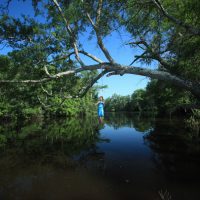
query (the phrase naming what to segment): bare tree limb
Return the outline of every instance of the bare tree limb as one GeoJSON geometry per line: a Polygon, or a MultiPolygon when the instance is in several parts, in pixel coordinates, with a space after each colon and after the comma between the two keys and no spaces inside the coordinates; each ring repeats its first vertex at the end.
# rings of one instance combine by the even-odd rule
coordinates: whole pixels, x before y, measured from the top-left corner
{"type": "Polygon", "coordinates": [[[103,71],[94,78],[80,91],[78,96],[81,97],[85,96],[85,95],[92,86],[102,77],[107,73],[109,72],[106,70],[103,71]]]}
{"type": "MultiPolygon", "coordinates": [[[[79,50],[78,52],[90,58],[98,63],[103,63],[103,61],[95,56],[89,53],[82,50],[79,50]]],[[[63,60],[67,59],[68,58],[74,54],[76,53],[74,52],[72,52],[66,55],[61,56],[58,58],[48,62],[48,64],[49,64],[56,61],[63,60]]]]}
{"type": "Polygon", "coordinates": [[[50,78],[44,78],[40,79],[36,80],[38,79],[34,80],[0,80],[0,83],[29,83],[27,84],[32,83],[34,84],[39,83],[47,82],[53,79],[49,77],[50,78]]]}
{"type": "MultiPolygon", "coordinates": [[[[0,83],[34,83],[32,84],[47,82],[55,79],[64,77],[85,71],[89,70],[90,71],[100,69],[105,70],[107,70],[102,73],[106,73],[109,72],[108,76],[115,75],[131,74],[145,76],[155,79],[157,79],[172,83],[182,88],[186,89],[190,91],[196,96],[200,99],[200,84],[189,80],[185,80],[180,78],[175,75],[173,75],[168,72],[164,71],[154,70],[138,67],[131,66],[126,66],[118,64],[105,63],[101,63],[99,64],[84,66],[84,68],[79,68],[74,70],[70,70],[58,73],[50,77],[37,80],[0,80],[0,83]]],[[[97,77],[95,80],[99,79],[97,77]]],[[[99,75],[100,79],[101,75],[99,75]]]]}
{"type": "Polygon", "coordinates": [[[85,65],[81,59],[80,59],[78,51],[76,39],[74,34],[69,24],[69,22],[66,18],[62,9],[59,5],[57,1],[58,0],[52,0],[59,11],[65,23],[66,27],[66,28],[73,41],[73,45],[75,53],[75,56],[77,60],[83,68],[84,64],[85,65]]]}
{"type": "MultiPolygon", "coordinates": [[[[94,30],[96,35],[98,44],[100,48],[104,54],[105,56],[108,60],[110,62],[114,64],[115,62],[113,58],[111,56],[109,52],[106,48],[103,43],[102,37],[100,36],[99,29],[99,24],[100,18],[102,7],[103,0],[99,0],[98,2],[97,15],[96,19],[96,23],[95,24],[91,17],[89,13],[87,12],[86,11],[86,15],[94,30]]],[[[82,2],[83,4],[83,0],[81,0],[82,2]]]]}
{"type": "MultiPolygon", "coordinates": [[[[31,80],[32,79],[28,80],[0,80],[0,83],[32,83],[34,84],[47,82],[55,79],[61,78],[66,76],[73,75],[77,73],[79,73],[83,71],[89,70],[106,69],[111,64],[107,63],[102,63],[98,64],[85,66],[84,68],[78,68],[73,70],[69,70],[55,74],[56,75],[51,75],[46,78],[31,80]]],[[[48,70],[47,73],[48,74],[49,74],[48,70]]],[[[47,68],[46,69],[47,71],[47,68]]]]}
{"type": "Polygon", "coordinates": [[[133,64],[143,56],[146,54],[146,51],[141,54],[142,55],[135,56],[135,58],[130,64],[130,66],[133,64]]]}
{"type": "Polygon", "coordinates": [[[99,63],[103,63],[103,61],[95,56],[91,54],[90,54],[87,52],[81,50],[79,51],[82,55],[83,54],[88,57],[99,63]]]}
{"type": "Polygon", "coordinates": [[[120,65],[122,66],[117,68],[119,69],[113,70],[107,76],[115,75],[132,74],[144,76],[150,77],[150,78],[162,80],[167,82],[172,83],[175,85],[190,91],[198,98],[200,99],[200,84],[189,80],[185,80],[180,78],[165,71],[154,70],[137,67],[130,67],[120,65]]]}
{"type": "Polygon", "coordinates": [[[100,18],[101,13],[103,4],[103,0],[99,0],[98,3],[97,14],[96,19],[96,23],[95,23],[97,27],[99,26],[100,18]]]}
{"type": "MultiPolygon", "coordinates": [[[[134,57],[136,57],[134,61],[129,65],[131,65],[136,61],[141,58],[146,59],[153,59],[157,61],[163,66],[167,69],[169,69],[171,66],[167,61],[162,58],[160,54],[164,52],[158,52],[153,49],[151,45],[149,45],[145,40],[141,40],[139,41],[126,43],[129,45],[136,45],[140,47],[141,48],[140,44],[144,45],[146,47],[145,50],[142,46],[142,50],[144,50],[144,52],[140,55],[134,57]]],[[[164,53],[166,51],[165,49],[164,53]]]]}
{"type": "Polygon", "coordinates": [[[42,84],[41,83],[41,88],[43,92],[49,96],[53,96],[52,92],[53,91],[49,92],[44,88],[42,84]]]}
{"type": "Polygon", "coordinates": [[[130,42],[126,43],[126,45],[137,45],[142,44],[147,47],[148,47],[148,43],[147,45],[146,41],[142,40],[138,40],[140,41],[130,42]]]}
{"type": "Polygon", "coordinates": [[[53,78],[52,74],[51,76],[48,70],[46,64],[44,67],[44,70],[46,74],[49,78],[53,78]]]}

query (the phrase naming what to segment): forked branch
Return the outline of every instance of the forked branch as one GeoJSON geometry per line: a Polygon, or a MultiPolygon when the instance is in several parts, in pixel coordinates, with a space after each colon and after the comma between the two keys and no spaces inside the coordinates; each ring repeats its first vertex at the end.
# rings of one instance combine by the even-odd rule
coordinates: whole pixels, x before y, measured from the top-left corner
{"type": "MultiPolygon", "coordinates": [[[[103,53],[110,63],[114,64],[115,62],[114,60],[105,46],[103,42],[102,38],[100,34],[99,29],[100,18],[102,10],[103,0],[99,0],[98,3],[97,13],[96,18],[96,22],[93,21],[89,13],[86,10],[86,15],[94,30],[96,35],[98,44],[103,53]]],[[[85,1],[81,0],[83,4],[83,2],[85,1]]]]}
{"type": "Polygon", "coordinates": [[[77,60],[83,68],[84,64],[85,65],[81,59],[80,59],[78,51],[77,43],[75,35],[72,30],[69,24],[69,22],[66,18],[62,9],[58,3],[57,0],[53,0],[53,1],[55,5],[59,11],[65,23],[67,31],[72,39],[73,41],[73,47],[75,52],[75,56],[77,60]]]}

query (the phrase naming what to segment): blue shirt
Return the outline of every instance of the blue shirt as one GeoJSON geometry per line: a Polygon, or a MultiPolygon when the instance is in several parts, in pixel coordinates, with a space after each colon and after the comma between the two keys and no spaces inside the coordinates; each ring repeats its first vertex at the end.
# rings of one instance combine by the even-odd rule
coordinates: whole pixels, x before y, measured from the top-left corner
{"type": "Polygon", "coordinates": [[[98,101],[98,116],[100,117],[104,117],[104,102],[100,101],[99,103],[98,101]]]}
{"type": "Polygon", "coordinates": [[[104,103],[103,102],[99,102],[98,105],[98,109],[103,109],[104,107],[104,103]]]}

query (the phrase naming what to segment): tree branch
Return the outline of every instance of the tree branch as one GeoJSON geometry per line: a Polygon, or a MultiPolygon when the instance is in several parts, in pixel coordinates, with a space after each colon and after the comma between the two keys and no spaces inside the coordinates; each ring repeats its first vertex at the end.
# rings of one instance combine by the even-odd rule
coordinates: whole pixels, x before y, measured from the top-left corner
{"type": "Polygon", "coordinates": [[[187,80],[182,79],[165,71],[154,70],[137,67],[132,67],[122,66],[121,64],[121,69],[120,69],[119,65],[117,70],[113,70],[113,72],[111,72],[106,76],[117,75],[121,75],[123,70],[123,74],[131,74],[145,76],[155,79],[157,79],[168,82],[185,89],[191,91],[196,97],[200,98],[200,84],[187,80]]]}
{"type": "Polygon", "coordinates": [[[42,84],[41,83],[41,88],[43,92],[49,96],[53,96],[52,92],[53,91],[49,92],[44,88],[42,84]]]}
{"type": "Polygon", "coordinates": [[[170,15],[169,14],[164,8],[159,0],[152,0],[152,1],[157,8],[161,11],[163,15],[176,24],[180,26],[185,28],[186,30],[187,31],[192,34],[195,35],[200,35],[200,30],[189,25],[180,20],[179,20],[174,17],[170,15]]]}
{"type": "Polygon", "coordinates": [[[53,78],[52,74],[51,76],[48,70],[46,64],[44,67],[44,70],[46,74],[49,78],[53,78]]]}
{"type": "MultiPolygon", "coordinates": [[[[89,53],[82,50],[79,50],[78,52],[90,58],[98,63],[103,63],[103,61],[95,56],[89,53]]],[[[63,60],[68,58],[72,55],[76,53],[74,52],[72,52],[68,54],[60,57],[51,61],[48,62],[48,64],[49,64],[56,61],[63,60]]]]}
{"type": "Polygon", "coordinates": [[[85,95],[92,86],[102,77],[107,73],[109,72],[106,70],[103,71],[94,78],[80,91],[78,96],[81,97],[85,96],[85,95]]]}
{"type": "Polygon", "coordinates": [[[141,58],[142,58],[142,55],[143,57],[146,53],[146,52],[145,50],[142,54],[137,56],[138,55],[136,55],[134,60],[129,64],[130,66],[135,63],[135,62],[141,58]]]}
{"type": "Polygon", "coordinates": [[[154,49],[153,49],[151,45],[149,45],[145,40],[141,40],[139,41],[126,43],[129,45],[136,45],[140,47],[141,48],[140,44],[144,45],[146,48],[145,50],[142,46],[142,50],[144,50],[144,52],[140,55],[134,57],[136,57],[134,61],[129,65],[131,65],[136,61],[141,58],[146,59],[153,59],[157,61],[163,66],[167,69],[169,69],[171,66],[167,61],[162,58],[160,54],[163,52],[158,52],[154,49]]]}
{"type": "MultiPolygon", "coordinates": [[[[103,0],[99,0],[98,3],[97,15],[96,19],[96,23],[95,24],[91,17],[89,13],[87,12],[86,11],[86,15],[94,30],[96,35],[98,44],[100,48],[104,54],[105,56],[108,60],[110,62],[114,64],[115,62],[113,58],[111,56],[109,52],[104,45],[101,37],[99,31],[99,25],[101,12],[102,8],[102,4],[103,0]]],[[[81,0],[82,2],[83,4],[83,0],[81,0]]]]}
{"type": "MultiPolygon", "coordinates": [[[[85,66],[83,67],[85,68],[80,68],[72,70],[69,70],[55,74],[56,75],[51,75],[46,78],[31,80],[32,79],[26,80],[0,80],[0,83],[32,83],[34,84],[46,82],[56,79],[71,75],[73,75],[77,73],[79,73],[83,71],[91,70],[104,69],[109,68],[110,64],[108,63],[100,63],[98,64],[91,65],[85,66]]],[[[47,73],[48,74],[49,74],[48,70],[47,73]]],[[[47,68],[46,69],[47,71],[47,68]]]]}
{"type": "Polygon", "coordinates": [[[99,26],[100,18],[101,13],[103,4],[103,0],[99,0],[98,3],[97,14],[96,19],[96,23],[95,23],[97,27],[99,26]]]}
{"type": "Polygon", "coordinates": [[[73,41],[73,45],[75,53],[75,56],[77,60],[80,64],[82,66],[84,66],[85,65],[81,59],[80,59],[78,51],[76,39],[74,34],[71,28],[67,19],[66,18],[62,9],[59,5],[57,1],[58,0],[52,0],[59,11],[65,23],[66,27],[67,30],[73,41]]]}
{"type": "Polygon", "coordinates": [[[41,97],[37,96],[38,101],[42,106],[45,110],[46,109],[50,107],[50,105],[46,105],[40,98],[41,97]]]}
{"type": "MultiPolygon", "coordinates": [[[[175,85],[179,86],[190,91],[196,96],[200,99],[200,84],[189,80],[185,80],[180,78],[165,71],[154,70],[138,67],[131,66],[126,66],[118,64],[105,63],[101,63],[99,64],[84,66],[84,68],[79,68],[74,70],[70,70],[63,72],[58,73],[50,77],[37,80],[0,80],[0,83],[32,83],[36,84],[37,83],[41,83],[53,80],[57,78],[61,78],[64,77],[85,71],[89,70],[90,71],[100,69],[104,69],[103,73],[96,77],[92,82],[98,80],[102,76],[108,72],[110,73],[106,76],[116,75],[131,74],[145,76],[155,79],[157,79],[172,83],[175,85]]],[[[93,84],[89,85],[92,87],[93,84]]]]}

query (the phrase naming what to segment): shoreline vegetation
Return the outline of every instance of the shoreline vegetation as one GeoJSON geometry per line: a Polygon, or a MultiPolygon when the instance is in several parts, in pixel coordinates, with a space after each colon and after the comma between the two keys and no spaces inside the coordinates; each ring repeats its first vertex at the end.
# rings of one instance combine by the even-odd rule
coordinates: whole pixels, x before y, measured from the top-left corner
{"type": "MultiPolygon", "coordinates": [[[[0,119],[30,119],[36,116],[47,117],[55,117],[62,116],[69,117],[83,115],[96,111],[95,101],[97,102],[99,90],[107,87],[97,83],[104,76],[110,77],[118,75],[122,76],[126,74],[144,76],[150,79],[145,89],[140,89],[127,96],[114,95],[106,100],[105,111],[137,111],[141,112],[148,111],[155,113],[159,116],[169,116],[170,118],[174,115],[186,116],[185,121],[187,128],[199,135],[200,69],[200,29],[199,25],[200,17],[200,1],[195,0],[177,1],[167,0],[163,1],[153,0],[149,2],[137,0],[118,0],[114,4],[112,0],[105,1],[95,0],[90,3],[78,0],[68,2],[61,0],[42,2],[33,0],[28,7],[34,15],[30,16],[23,9],[17,16],[13,16],[9,9],[13,10],[13,0],[1,3],[0,10],[2,14],[0,18],[0,47],[3,53],[0,54],[0,119]],[[120,63],[120,55],[114,57],[115,47],[106,44],[105,38],[114,37],[116,32],[127,37],[123,43],[127,50],[133,52],[138,52],[138,55],[131,55],[132,63],[120,63]],[[86,52],[83,40],[87,42],[89,49],[97,48],[96,52],[86,52]],[[96,56],[99,51],[102,58],[96,56]],[[138,63],[142,67],[137,67],[138,63]]],[[[122,41],[116,39],[116,44],[120,47],[122,41]]],[[[21,5],[26,7],[25,2],[21,1],[21,5]]]]}
{"type": "MultiPolygon", "coordinates": [[[[200,152],[200,11],[200,0],[150,0],[146,1],[136,0],[106,0],[92,0],[88,1],[78,0],[69,1],[63,0],[55,0],[49,1],[35,0],[25,1],[6,0],[0,3],[0,143],[1,155],[5,155],[0,161],[0,167],[6,168],[4,161],[14,168],[18,163],[52,164],[55,168],[75,167],[77,163],[73,156],[90,149],[93,155],[86,155],[87,158],[96,158],[101,161],[104,154],[96,154],[96,144],[102,142],[109,142],[109,140],[100,137],[100,130],[110,125],[115,131],[121,127],[130,127],[142,133],[144,141],[158,155],[160,160],[167,163],[170,171],[177,168],[180,170],[183,164],[170,168],[172,163],[179,159],[183,161],[193,159],[198,162],[196,158],[200,152]],[[102,77],[121,76],[126,79],[126,75],[146,77],[149,81],[146,88],[134,90],[132,94],[125,96],[114,94],[105,100],[105,117],[102,124],[98,123],[96,103],[101,89],[108,87],[98,82],[102,77]],[[123,47],[125,52],[116,54],[118,48],[123,47]],[[116,41],[115,45],[110,44],[116,41]],[[120,37],[116,36],[116,32],[120,37]]],[[[159,190],[158,194],[162,200],[168,200],[173,199],[168,191],[159,190]]],[[[118,92],[118,86],[113,83],[112,87],[118,92]]],[[[84,154],[80,164],[84,163],[84,154]]],[[[129,87],[129,84],[123,86],[129,87]]]]}

